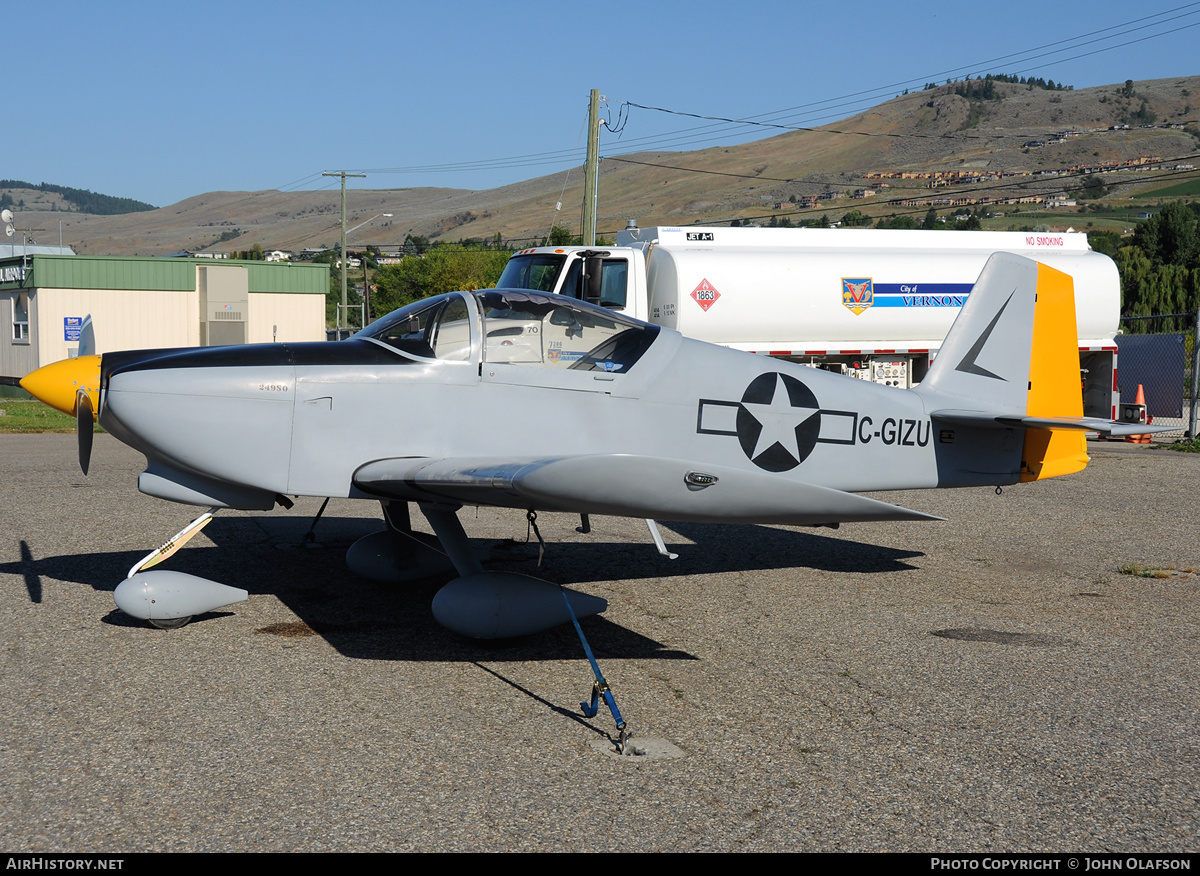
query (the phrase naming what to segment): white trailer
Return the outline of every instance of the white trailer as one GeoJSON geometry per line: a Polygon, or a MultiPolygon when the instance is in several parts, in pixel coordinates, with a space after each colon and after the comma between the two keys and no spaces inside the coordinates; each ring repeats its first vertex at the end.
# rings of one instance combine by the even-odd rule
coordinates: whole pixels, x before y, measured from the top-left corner
{"type": "Polygon", "coordinates": [[[497,286],[557,292],[596,303],[715,344],[787,359],[892,386],[910,387],[921,380],[990,254],[1000,251],[1025,255],[1072,276],[1074,281],[1084,409],[1088,416],[1115,418],[1119,401],[1116,388],[1116,342],[1120,304],[1119,275],[1112,259],[1092,251],[1082,233],[910,231],[865,229],[666,227],[639,229],[631,222],[614,247],[537,247],[513,254],[497,286]]]}

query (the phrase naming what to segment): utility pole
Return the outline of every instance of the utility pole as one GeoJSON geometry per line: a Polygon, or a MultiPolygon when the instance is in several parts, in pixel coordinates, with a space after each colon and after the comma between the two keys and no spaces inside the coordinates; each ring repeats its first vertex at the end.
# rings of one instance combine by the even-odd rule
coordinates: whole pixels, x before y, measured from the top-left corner
{"type": "Polygon", "coordinates": [[[1200,307],[1198,307],[1195,317],[1195,323],[1193,335],[1193,356],[1191,376],[1191,404],[1189,418],[1188,437],[1193,440],[1197,439],[1198,417],[1200,410],[1200,307]]]}
{"type": "Polygon", "coordinates": [[[599,148],[599,91],[593,88],[590,93],[588,133],[585,173],[585,185],[583,207],[583,244],[590,247],[595,245],[596,241],[599,148]]]}
{"type": "Polygon", "coordinates": [[[366,174],[358,174],[348,173],[344,170],[336,172],[323,172],[321,176],[341,176],[341,234],[340,249],[341,301],[336,320],[337,334],[339,341],[341,337],[341,329],[340,320],[343,312],[348,313],[347,273],[349,268],[346,249],[346,181],[347,177],[365,178],[366,174]]]}

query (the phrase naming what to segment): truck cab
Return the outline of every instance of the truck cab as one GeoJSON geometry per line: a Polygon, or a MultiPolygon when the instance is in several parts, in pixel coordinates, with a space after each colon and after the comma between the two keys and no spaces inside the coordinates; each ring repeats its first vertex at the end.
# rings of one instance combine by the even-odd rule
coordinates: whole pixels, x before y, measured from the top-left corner
{"type": "Polygon", "coordinates": [[[530,248],[513,254],[497,284],[500,289],[524,289],[556,293],[614,310],[645,321],[650,321],[646,306],[646,285],[645,262],[640,252],[628,247],[594,247],[568,246],[530,248]]]}

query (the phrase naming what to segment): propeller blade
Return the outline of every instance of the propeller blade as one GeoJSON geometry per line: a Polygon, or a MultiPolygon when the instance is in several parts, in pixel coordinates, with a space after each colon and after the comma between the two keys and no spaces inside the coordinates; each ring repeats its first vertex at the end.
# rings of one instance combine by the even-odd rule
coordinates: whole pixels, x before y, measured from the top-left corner
{"type": "Polygon", "coordinates": [[[79,339],[79,343],[77,356],[81,357],[93,355],[97,354],[95,334],[91,314],[88,314],[84,319],[81,328],[79,339]]]}
{"type": "Polygon", "coordinates": [[[81,470],[87,476],[94,437],[94,420],[91,399],[86,391],[80,390],[77,395],[76,408],[77,432],[79,459],[81,470]]]}

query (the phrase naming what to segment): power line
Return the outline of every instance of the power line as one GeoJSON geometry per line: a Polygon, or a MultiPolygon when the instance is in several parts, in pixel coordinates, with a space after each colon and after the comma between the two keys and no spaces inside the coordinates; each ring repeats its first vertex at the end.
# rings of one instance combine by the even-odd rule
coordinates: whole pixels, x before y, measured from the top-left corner
{"type": "MultiPolygon", "coordinates": [[[[939,189],[937,197],[942,198],[971,195],[983,192],[1010,189],[1028,189],[1035,185],[1048,186],[1051,181],[1078,179],[1093,175],[1093,170],[1064,173],[1049,179],[1026,179],[981,186],[939,189]]],[[[719,220],[699,220],[691,225],[708,225],[733,221],[756,221],[782,217],[811,216],[858,208],[840,204],[831,206],[782,211],[775,211],[770,214],[732,217],[719,220]]],[[[919,199],[919,194],[863,204],[864,207],[881,207],[906,206],[903,202],[919,199]]],[[[1182,170],[1142,177],[1142,181],[1150,182],[1195,174],[1196,170],[1182,170]]],[[[893,211],[890,215],[902,215],[926,213],[931,205],[919,205],[905,210],[893,211]]],[[[1163,164],[1200,158],[1200,152],[1160,160],[1154,164],[1163,164]]],[[[614,230],[606,230],[604,234],[615,234],[614,230]]]]}
{"type": "MultiPolygon", "coordinates": [[[[981,186],[939,189],[937,197],[942,198],[971,195],[983,192],[1011,189],[1028,189],[1037,183],[1049,187],[1051,181],[1079,179],[1095,174],[1093,170],[1064,173],[1048,179],[1026,179],[981,186]]],[[[732,218],[741,221],[755,221],[772,218],[816,215],[847,210],[847,206],[843,204],[834,206],[799,209],[772,213],[768,215],[738,216],[732,218]]],[[[873,202],[861,206],[874,207],[906,206],[903,202],[919,199],[919,194],[873,202]]],[[[1182,170],[1144,177],[1143,181],[1150,182],[1195,174],[1196,170],[1182,170]]],[[[1154,162],[1162,164],[1200,158],[1200,153],[1193,153],[1154,162]]],[[[898,215],[913,214],[927,212],[931,205],[920,205],[908,210],[898,211],[898,215]]],[[[712,225],[714,220],[701,220],[695,224],[712,225]]],[[[732,219],[715,220],[727,223],[732,219]]]]}
{"type": "MultiPolygon", "coordinates": [[[[1195,10],[1184,14],[1133,29],[1139,30],[1185,17],[1197,13],[1196,7],[1200,7],[1200,2],[1192,2],[1172,9],[1124,22],[1094,31],[1060,40],[1019,52],[1012,53],[972,64],[942,71],[918,78],[910,79],[849,94],[749,117],[755,119],[847,100],[851,98],[873,96],[893,92],[898,88],[910,88],[918,82],[936,82],[946,75],[955,79],[975,71],[983,70],[986,66],[1004,62],[1067,43],[1071,43],[1102,33],[1164,16],[1185,9],[1195,10]]],[[[1064,48],[1030,58],[1025,58],[1015,63],[1023,63],[1061,51],[1067,51],[1078,46],[1064,46],[1064,48]]],[[[1085,45],[1099,40],[1092,40],[1079,46],[1085,45]]],[[[1161,36],[1166,34],[1155,34],[1161,36]]]]}
{"type": "MultiPolygon", "coordinates": [[[[674,134],[643,138],[637,141],[646,145],[661,140],[661,136],[670,136],[678,145],[678,137],[688,132],[703,132],[715,129],[728,131],[727,125],[777,127],[789,130],[811,130],[813,126],[780,125],[780,118],[789,118],[784,114],[812,107],[823,107],[821,111],[827,113],[833,109],[850,112],[845,108],[852,98],[883,94],[902,87],[914,86],[920,81],[936,80],[948,74],[958,77],[966,71],[983,69],[987,65],[1006,60],[1026,56],[1020,63],[1025,63],[1062,52],[1163,24],[1200,13],[1200,2],[1194,2],[1159,13],[1125,22],[1095,31],[970,65],[943,71],[919,79],[912,79],[862,91],[775,111],[758,114],[741,119],[735,119],[682,112],[655,107],[641,107],[659,111],[708,120],[719,123],[683,129],[674,134]],[[1084,42],[1078,42],[1092,36],[1165,16],[1185,9],[1189,11],[1179,15],[1133,28],[1123,33],[1084,42]],[[1063,47],[1038,55],[1034,53],[1055,46],[1063,47]]],[[[1059,59],[1052,63],[1060,63],[1123,47],[1198,26],[1200,22],[1190,24],[1067,58],[1059,59]]],[[[1015,75],[1048,66],[1048,63],[1018,71],[1015,75]]],[[[835,132],[851,134],[864,132],[835,132]]]]}
{"type": "MultiPolygon", "coordinates": [[[[1200,13],[1200,0],[1017,52],[921,77],[737,119],[686,112],[625,101],[618,103],[618,122],[609,128],[611,134],[620,134],[628,122],[627,106],[710,122],[672,131],[619,141],[622,149],[604,157],[609,160],[686,172],[788,183],[807,181],[817,184],[840,184],[811,179],[781,178],[698,169],[618,157],[669,145],[677,147],[715,141],[728,141],[747,128],[766,127],[783,130],[812,131],[814,127],[782,122],[787,119],[806,118],[818,113],[826,115],[902,87],[910,87],[924,80],[934,80],[997,64],[1024,65],[1112,40],[1123,41],[1018,71],[1022,73],[1143,42],[1200,26],[1200,21],[1178,24],[1200,13]],[[1171,28],[1128,40],[1135,33],[1174,24],[1171,28]]],[[[374,174],[442,174],[561,165],[578,159],[578,148],[466,161],[357,170],[374,174]]],[[[1026,136],[1014,134],[958,134],[938,135],[856,131],[822,128],[823,132],[854,136],[943,140],[999,139],[1026,136]]],[[[321,177],[311,174],[279,187],[279,191],[293,191],[321,177]]],[[[264,193],[254,193],[229,204],[235,206],[261,197],[264,193]]],[[[987,191],[990,186],[967,191],[987,191]]],[[[1008,183],[1000,188],[1022,184],[1008,183]]]]}
{"type": "MultiPolygon", "coordinates": [[[[619,104],[713,123],[625,140],[616,155],[725,140],[738,135],[738,128],[764,127],[787,131],[813,131],[815,125],[785,124],[782,120],[807,115],[799,110],[823,113],[822,117],[810,120],[817,123],[837,111],[843,115],[853,111],[850,107],[867,99],[949,76],[956,78],[1001,62],[1023,64],[1200,14],[1200,0],[1017,52],[898,82],[741,118],[734,118],[681,111],[623,100],[619,104]]],[[[372,168],[355,168],[362,173],[404,175],[462,173],[550,166],[561,167],[564,163],[578,160],[578,149],[564,149],[464,161],[372,168]]],[[[1004,136],[1017,138],[1024,135],[1001,135],[955,134],[939,135],[852,131],[822,128],[823,132],[847,135],[921,139],[997,139],[1004,136]]],[[[1198,21],[1192,23],[1021,70],[1014,75],[1116,49],[1199,26],[1198,21]]],[[[619,133],[628,120],[620,118],[609,132],[619,133]]]]}
{"type": "Polygon", "coordinates": [[[668,169],[700,174],[718,175],[739,178],[782,182],[791,183],[799,181],[795,178],[781,178],[767,177],[750,174],[742,174],[692,168],[687,168],[659,163],[640,161],[608,155],[602,156],[602,160],[644,166],[668,169]]]}
{"type": "MultiPolygon", "coordinates": [[[[608,161],[667,169],[688,173],[725,176],[765,181],[776,181],[786,183],[804,183],[828,185],[839,185],[846,184],[846,180],[813,179],[810,175],[803,178],[781,178],[771,177],[754,174],[742,174],[695,168],[691,168],[654,162],[641,161],[615,156],[607,155],[602,158],[608,161]]],[[[1092,132],[1097,135],[1116,135],[1124,132],[1107,130],[1092,132]]],[[[1180,123],[1189,123],[1193,120],[1184,120],[1180,123]]]]}

